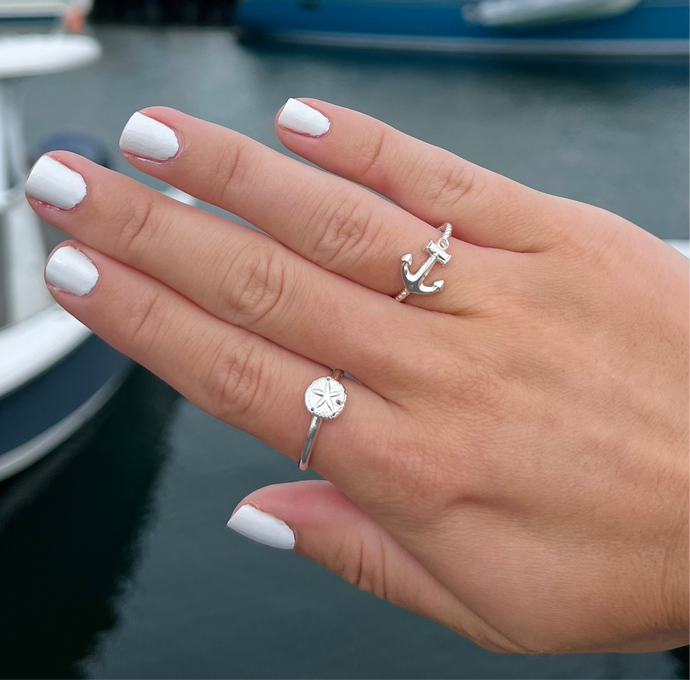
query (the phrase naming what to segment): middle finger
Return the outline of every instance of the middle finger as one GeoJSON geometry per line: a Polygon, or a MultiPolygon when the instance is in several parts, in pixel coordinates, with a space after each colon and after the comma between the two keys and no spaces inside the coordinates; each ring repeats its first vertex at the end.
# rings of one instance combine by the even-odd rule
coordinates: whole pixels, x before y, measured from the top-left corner
{"type": "MultiPolygon", "coordinates": [[[[34,210],[44,219],[89,246],[162,281],[219,318],[252,331],[321,364],[341,368],[378,391],[392,387],[389,376],[398,374],[390,347],[405,345],[416,340],[398,303],[306,261],[266,235],[176,201],[134,181],[73,154],[61,152],[38,160],[26,187],[34,210]],[[82,181],[84,198],[72,208],[44,192],[47,177],[60,192],[82,181]]],[[[423,310],[406,310],[424,315],[423,310]]]]}

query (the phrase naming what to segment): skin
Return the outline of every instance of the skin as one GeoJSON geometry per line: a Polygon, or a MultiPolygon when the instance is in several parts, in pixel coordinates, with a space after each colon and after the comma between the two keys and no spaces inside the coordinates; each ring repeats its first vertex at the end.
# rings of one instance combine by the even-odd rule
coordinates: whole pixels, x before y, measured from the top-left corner
{"type": "Polygon", "coordinates": [[[309,420],[302,398],[308,383],[339,366],[359,381],[346,380],[348,403],[341,417],[323,426],[311,466],[326,479],[263,488],[243,500],[284,520],[296,533],[296,550],[363,589],[433,619],[491,650],[527,653],[661,650],[688,643],[688,260],[628,221],[600,209],[538,192],[412,138],[359,113],[314,100],[303,100],[331,119],[330,132],[316,139],[275,127],[280,140],[291,151],[328,172],[298,162],[231,131],[169,109],[153,108],[143,112],[177,131],[181,153],[164,163],[127,156],[134,167],[253,223],[270,236],[176,202],[140,184],[69,153],[51,154],[86,179],[88,195],[74,210],[60,210],[30,199],[38,215],[69,234],[100,271],[97,287],[81,298],[51,287],[55,300],[109,343],[150,369],[207,412],[255,435],[294,460],[298,458],[309,420]],[[443,278],[446,288],[435,296],[411,296],[403,305],[390,298],[401,290],[400,256],[412,251],[415,272],[426,258],[423,248],[445,220],[454,224],[450,264],[435,268],[426,283],[443,278]]]}

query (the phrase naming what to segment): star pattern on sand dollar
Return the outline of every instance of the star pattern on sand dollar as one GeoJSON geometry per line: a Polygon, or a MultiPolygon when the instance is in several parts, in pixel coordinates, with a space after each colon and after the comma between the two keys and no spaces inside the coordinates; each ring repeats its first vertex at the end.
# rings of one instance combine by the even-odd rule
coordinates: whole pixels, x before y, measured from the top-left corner
{"type": "Polygon", "coordinates": [[[309,386],[305,394],[305,404],[310,412],[318,417],[328,419],[336,418],[341,412],[344,407],[347,396],[344,386],[338,381],[331,378],[324,377],[317,380],[309,386]]]}
{"type": "Polygon", "coordinates": [[[331,381],[326,381],[323,385],[323,387],[315,387],[313,390],[313,394],[319,398],[314,407],[315,410],[321,409],[321,407],[325,405],[329,411],[333,413],[339,410],[339,406],[342,404],[342,399],[337,399],[341,394],[341,390],[331,381]],[[340,404],[336,403],[340,400],[340,404]]]}

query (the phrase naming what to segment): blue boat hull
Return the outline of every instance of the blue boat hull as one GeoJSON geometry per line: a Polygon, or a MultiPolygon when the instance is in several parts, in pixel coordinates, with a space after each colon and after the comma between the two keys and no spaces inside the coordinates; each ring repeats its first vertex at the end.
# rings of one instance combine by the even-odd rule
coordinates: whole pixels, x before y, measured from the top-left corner
{"type": "Polygon", "coordinates": [[[240,28],[279,39],[311,43],[325,43],[345,45],[449,50],[461,52],[486,52],[532,54],[661,55],[687,55],[690,35],[690,2],[686,0],[647,0],[621,16],[528,29],[488,28],[465,21],[462,10],[463,1],[441,0],[421,2],[414,0],[314,0],[310,2],[295,0],[245,0],[238,6],[236,22],[240,28]]]}
{"type": "Polygon", "coordinates": [[[41,458],[72,434],[102,407],[118,386],[131,366],[131,361],[94,336],[90,336],[68,356],[45,372],[0,400],[0,480],[12,475],[41,458]]]}

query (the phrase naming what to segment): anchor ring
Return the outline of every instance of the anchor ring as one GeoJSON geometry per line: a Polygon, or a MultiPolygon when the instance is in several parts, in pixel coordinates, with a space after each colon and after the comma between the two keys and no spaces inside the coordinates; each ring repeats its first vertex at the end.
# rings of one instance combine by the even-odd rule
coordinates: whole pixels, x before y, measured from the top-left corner
{"type": "Polygon", "coordinates": [[[437,262],[444,266],[450,261],[451,255],[446,252],[450,245],[450,238],[453,229],[451,224],[447,222],[439,227],[443,234],[436,243],[432,240],[427,245],[425,250],[429,255],[427,260],[416,273],[409,271],[413,260],[411,252],[401,257],[401,271],[404,288],[395,298],[399,302],[403,301],[411,294],[427,295],[436,293],[441,291],[444,285],[444,280],[437,281],[430,286],[425,284],[425,278],[437,262]]]}

